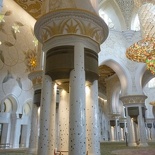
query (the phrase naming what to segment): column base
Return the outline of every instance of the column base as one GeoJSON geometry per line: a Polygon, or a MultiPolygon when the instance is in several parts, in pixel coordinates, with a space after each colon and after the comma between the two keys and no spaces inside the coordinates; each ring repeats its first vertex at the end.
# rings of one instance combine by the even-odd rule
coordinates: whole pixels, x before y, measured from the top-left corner
{"type": "Polygon", "coordinates": [[[137,146],[137,143],[128,143],[128,146],[133,147],[133,146],[137,146]]]}
{"type": "Polygon", "coordinates": [[[137,146],[142,147],[147,147],[148,145],[148,143],[141,143],[137,146]]]}

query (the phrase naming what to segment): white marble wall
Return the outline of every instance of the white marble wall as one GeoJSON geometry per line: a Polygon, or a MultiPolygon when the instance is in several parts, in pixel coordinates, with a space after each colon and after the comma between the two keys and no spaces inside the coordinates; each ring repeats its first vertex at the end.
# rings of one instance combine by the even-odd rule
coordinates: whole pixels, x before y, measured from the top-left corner
{"type": "Polygon", "coordinates": [[[58,139],[58,150],[61,151],[68,151],[68,147],[69,133],[69,92],[68,94],[65,90],[61,89],[63,90],[60,90],[60,95],[59,110],[59,117],[58,115],[59,121],[58,120],[59,131],[58,129],[59,133],[59,136],[57,137],[58,139]]]}
{"type": "MultiPolygon", "coordinates": [[[[26,72],[25,56],[24,52],[25,52],[36,47],[33,42],[34,36],[31,30],[34,26],[35,20],[13,1],[5,0],[3,3],[3,7],[1,11],[2,14],[6,14],[1,22],[2,22],[3,26],[3,31],[0,31],[0,37],[1,35],[0,42],[1,42],[0,47],[0,73],[1,71],[0,78],[0,105],[8,98],[11,102],[11,106],[12,108],[10,112],[10,118],[6,117],[6,118],[0,121],[0,123],[9,123],[7,130],[7,137],[4,141],[11,144],[11,147],[19,148],[19,138],[21,125],[27,125],[27,129],[26,134],[29,139],[30,129],[30,114],[26,115],[24,112],[24,106],[27,100],[32,100],[33,96],[33,89],[31,81],[28,78],[28,72],[26,72]],[[24,115],[21,119],[17,117],[19,113],[24,115]],[[18,29],[15,31],[15,27],[18,29]],[[29,20],[29,22],[26,21],[29,20]]],[[[27,139],[23,139],[25,147],[28,147],[28,143],[27,139]]],[[[30,111],[32,110],[30,107],[30,111]]]]}

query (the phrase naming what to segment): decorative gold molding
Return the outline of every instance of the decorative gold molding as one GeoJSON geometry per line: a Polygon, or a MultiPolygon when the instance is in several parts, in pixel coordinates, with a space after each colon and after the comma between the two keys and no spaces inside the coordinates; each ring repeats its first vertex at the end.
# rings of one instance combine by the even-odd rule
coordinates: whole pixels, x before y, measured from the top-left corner
{"type": "Polygon", "coordinates": [[[19,5],[33,17],[36,19],[38,19],[41,15],[42,0],[13,0],[19,5]]]}
{"type": "Polygon", "coordinates": [[[120,99],[123,103],[124,105],[131,104],[144,104],[145,103],[145,99],[148,97],[144,95],[128,95],[130,96],[126,96],[120,97],[120,99]]]}
{"type": "Polygon", "coordinates": [[[87,11],[75,9],[63,9],[57,11],[51,12],[41,17],[37,22],[34,29],[37,39],[42,43],[44,43],[49,40],[56,36],[61,36],[70,34],[71,35],[76,35],[90,38],[99,44],[102,44],[100,43],[104,42],[108,35],[108,28],[104,21],[98,16],[87,11]]]}

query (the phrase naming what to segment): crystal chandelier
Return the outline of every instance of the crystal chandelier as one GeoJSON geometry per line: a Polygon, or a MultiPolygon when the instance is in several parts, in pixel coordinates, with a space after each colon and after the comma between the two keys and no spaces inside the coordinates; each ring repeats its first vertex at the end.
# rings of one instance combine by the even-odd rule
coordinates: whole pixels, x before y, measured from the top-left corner
{"type": "Polygon", "coordinates": [[[150,36],[146,37],[146,38],[139,41],[130,46],[126,51],[126,57],[131,60],[133,61],[146,63],[147,67],[147,69],[151,71],[152,74],[155,74],[155,38],[153,37],[149,37],[150,36]]]}

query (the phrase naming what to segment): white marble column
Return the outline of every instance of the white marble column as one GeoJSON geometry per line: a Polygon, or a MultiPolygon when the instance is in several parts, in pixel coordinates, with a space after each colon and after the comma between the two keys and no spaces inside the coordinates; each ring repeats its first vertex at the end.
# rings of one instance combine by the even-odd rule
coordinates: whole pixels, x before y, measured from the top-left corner
{"type": "Polygon", "coordinates": [[[70,122],[69,127],[69,155],[86,155],[86,120],[85,101],[85,80],[84,61],[84,48],[83,44],[79,42],[80,43],[76,43],[74,49],[74,69],[71,71],[70,76],[70,113],[69,118],[70,122]]]}
{"type": "Polygon", "coordinates": [[[15,148],[19,148],[19,141],[21,128],[21,124],[18,122],[21,121],[17,119],[21,119],[16,116],[19,114],[13,113],[11,116],[11,130],[10,135],[11,133],[10,138],[10,147],[15,148]]]}
{"type": "Polygon", "coordinates": [[[1,144],[9,143],[9,138],[8,140],[9,136],[9,131],[8,133],[9,129],[9,123],[2,123],[2,125],[1,123],[2,127],[1,130],[2,128],[1,135],[2,133],[1,138],[1,144]]]}
{"type": "Polygon", "coordinates": [[[146,127],[147,131],[147,136],[149,141],[151,141],[152,137],[151,136],[151,128],[146,127]]]}
{"type": "Polygon", "coordinates": [[[56,110],[56,112],[55,117],[56,115],[55,122],[55,149],[59,148],[58,147],[59,137],[58,139],[59,135],[59,131],[58,133],[59,129],[58,123],[59,117],[59,105],[58,104],[60,103],[57,103],[56,110]]]}
{"type": "Polygon", "coordinates": [[[127,123],[125,121],[124,126],[124,139],[126,143],[128,139],[127,138],[128,131],[127,128],[127,123]]]}
{"type": "Polygon", "coordinates": [[[38,126],[39,128],[38,123],[38,108],[36,104],[33,104],[32,110],[31,123],[31,128],[30,139],[29,148],[28,152],[31,153],[35,153],[35,154],[37,153],[38,145],[38,126]]]}
{"type": "Polygon", "coordinates": [[[112,142],[115,141],[115,127],[113,126],[111,126],[110,131],[110,139],[112,142]]]}
{"type": "Polygon", "coordinates": [[[115,118],[115,141],[119,141],[118,128],[118,120],[119,119],[115,118]]]}
{"type": "Polygon", "coordinates": [[[56,147],[56,125],[55,127],[56,123],[55,125],[56,117],[56,103],[57,91],[57,87],[56,83],[53,82],[52,85],[52,93],[51,91],[52,99],[51,103],[50,118],[50,143],[49,154],[52,155],[56,147]]]}
{"type": "Polygon", "coordinates": [[[59,133],[58,142],[59,140],[58,146],[58,150],[61,151],[68,151],[68,147],[69,133],[69,92],[68,94],[65,90],[61,89],[60,91],[60,95],[59,110],[59,119],[58,123],[59,127],[59,133]]]}
{"type": "MultiPolygon", "coordinates": [[[[32,81],[34,90],[33,104],[32,108],[31,119],[31,126],[28,126],[28,129],[31,128],[30,131],[30,135],[29,146],[28,153],[32,153],[37,154],[38,144],[38,140],[40,125],[40,110],[39,106],[40,108],[41,98],[41,93],[42,83],[43,71],[41,70],[37,70],[33,72],[31,72],[28,76],[31,81],[32,81]]],[[[39,52],[41,52],[40,49],[39,52]]],[[[39,64],[38,68],[40,66],[39,64]]],[[[38,62],[40,62],[39,60],[38,62]]]]}
{"type": "Polygon", "coordinates": [[[146,137],[146,133],[144,119],[142,111],[142,106],[139,106],[139,110],[138,123],[139,129],[140,143],[139,145],[142,146],[148,146],[146,137]]]}
{"type": "Polygon", "coordinates": [[[50,136],[49,137],[50,133],[50,114],[51,110],[52,94],[52,81],[50,76],[46,75],[45,74],[43,81],[43,85],[41,97],[40,115],[40,131],[39,138],[38,151],[38,155],[49,155],[50,145],[50,140],[49,142],[50,136]]]}
{"type": "Polygon", "coordinates": [[[151,135],[152,141],[155,141],[155,128],[152,122],[151,135]]]}
{"type": "Polygon", "coordinates": [[[88,154],[95,155],[100,155],[100,133],[99,118],[99,114],[98,97],[98,82],[96,81],[94,81],[90,87],[88,85],[86,88],[86,117],[87,123],[86,127],[87,139],[87,148],[88,154]]]}
{"type": "Polygon", "coordinates": [[[20,147],[26,148],[27,136],[28,138],[27,133],[28,129],[28,125],[21,125],[21,136],[20,147]]]}
{"type": "Polygon", "coordinates": [[[127,129],[128,131],[127,136],[128,142],[127,140],[128,146],[137,146],[135,136],[135,131],[133,119],[132,120],[128,114],[128,110],[126,111],[127,115],[126,113],[127,117],[127,129]]]}
{"type": "Polygon", "coordinates": [[[124,141],[124,128],[120,128],[120,140],[123,141],[124,141]]]}

